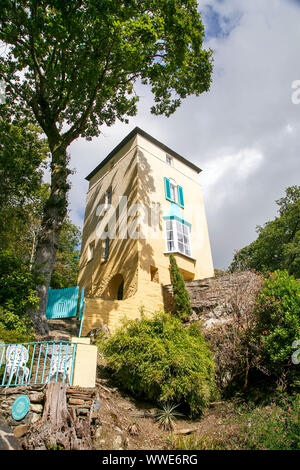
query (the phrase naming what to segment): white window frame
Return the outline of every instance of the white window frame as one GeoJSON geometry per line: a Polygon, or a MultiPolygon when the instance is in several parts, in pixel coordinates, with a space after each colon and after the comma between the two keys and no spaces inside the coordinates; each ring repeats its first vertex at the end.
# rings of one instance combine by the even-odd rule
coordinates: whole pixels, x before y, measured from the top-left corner
{"type": "Polygon", "coordinates": [[[171,200],[172,202],[177,203],[177,186],[176,182],[172,179],[169,179],[170,186],[170,190],[171,200]],[[172,193],[173,191],[173,195],[172,193]]]}
{"type": "Polygon", "coordinates": [[[185,224],[177,219],[165,219],[165,233],[166,249],[166,253],[172,253],[176,252],[188,257],[192,258],[191,237],[190,229],[189,225],[185,224]],[[168,223],[171,225],[171,231],[168,227],[168,223]],[[171,239],[169,235],[171,232],[173,236],[171,239]],[[178,230],[178,228],[182,228],[182,231],[178,230]]]}

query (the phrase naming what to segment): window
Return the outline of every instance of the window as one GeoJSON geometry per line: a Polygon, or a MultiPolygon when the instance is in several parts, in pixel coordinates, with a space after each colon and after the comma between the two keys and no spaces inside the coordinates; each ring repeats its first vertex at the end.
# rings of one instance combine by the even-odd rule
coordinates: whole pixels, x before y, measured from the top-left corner
{"type": "Polygon", "coordinates": [[[190,257],[191,257],[190,231],[190,227],[185,223],[175,219],[166,220],[166,244],[167,252],[178,252],[190,257]]]}
{"type": "Polygon", "coordinates": [[[174,230],[173,225],[173,221],[171,220],[167,220],[166,223],[166,232],[167,248],[167,252],[171,252],[176,251],[175,249],[174,230]]]}
{"type": "Polygon", "coordinates": [[[105,203],[106,205],[110,205],[112,201],[112,188],[109,188],[107,192],[106,191],[105,199],[105,203]]]}
{"type": "Polygon", "coordinates": [[[176,203],[176,198],[177,186],[175,181],[170,179],[169,182],[170,180],[170,197],[171,201],[176,203]]]}
{"type": "Polygon", "coordinates": [[[94,241],[90,243],[89,246],[89,260],[93,259],[95,250],[95,243],[94,241]]]}
{"type": "Polygon", "coordinates": [[[171,156],[167,154],[166,157],[166,163],[171,166],[172,166],[173,160],[171,156]]]}
{"type": "Polygon", "coordinates": [[[166,199],[177,204],[182,208],[184,208],[184,204],[183,189],[181,186],[177,185],[175,181],[171,179],[164,177],[165,193],[165,195],[166,199]]]}
{"type": "Polygon", "coordinates": [[[109,256],[109,252],[110,240],[107,236],[104,241],[104,246],[103,261],[106,261],[107,260],[109,256]]]}

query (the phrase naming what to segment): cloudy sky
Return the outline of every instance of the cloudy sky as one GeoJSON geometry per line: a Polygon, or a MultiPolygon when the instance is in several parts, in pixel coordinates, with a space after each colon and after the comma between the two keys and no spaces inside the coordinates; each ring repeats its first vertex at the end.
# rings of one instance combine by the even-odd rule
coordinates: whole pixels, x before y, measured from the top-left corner
{"type": "Polygon", "coordinates": [[[214,69],[212,86],[208,93],[186,99],[179,110],[170,118],[152,116],[149,111],[153,100],[147,87],[136,87],[140,96],[139,111],[128,125],[119,123],[110,128],[103,128],[101,136],[91,142],[79,139],[70,146],[71,165],[76,171],[72,178],[72,188],[69,199],[72,221],[82,228],[86,193],[88,186],[85,176],[137,125],[203,169],[199,179],[203,189],[214,264],[215,268],[224,269],[230,264],[234,251],[248,244],[256,238],[256,226],[274,218],[277,211],[276,200],[283,196],[286,187],[299,183],[300,169],[300,104],[294,104],[292,83],[300,79],[300,0],[199,0],[199,7],[206,30],[205,47],[214,50],[214,69]]]}

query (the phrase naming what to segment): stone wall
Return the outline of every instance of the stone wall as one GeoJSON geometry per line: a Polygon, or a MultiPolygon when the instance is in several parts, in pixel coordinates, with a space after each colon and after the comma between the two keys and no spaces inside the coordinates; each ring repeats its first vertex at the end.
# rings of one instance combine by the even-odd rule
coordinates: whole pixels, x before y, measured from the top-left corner
{"type": "MultiPolygon", "coordinates": [[[[221,320],[223,312],[223,307],[238,290],[244,291],[251,290],[252,283],[261,283],[261,277],[257,274],[251,271],[245,271],[243,272],[231,273],[212,278],[190,281],[186,281],[186,287],[190,296],[192,308],[195,314],[203,323],[205,328],[221,320]]],[[[168,285],[163,287],[165,311],[173,311],[174,307],[173,300],[173,292],[172,285],[168,285]]]]}
{"type": "MultiPolygon", "coordinates": [[[[14,437],[21,438],[26,435],[30,425],[39,421],[42,415],[44,407],[44,397],[45,385],[32,385],[30,386],[18,386],[6,388],[0,388],[0,414],[8,426],[10,426],[14,433],[14,437]],[[23,419],[18,421],[14,420],[11,414],[11,408],[16,398],[24,393],[30,398],[30,409],[26,416],[23,419]]],[[[80,417],[85,417],[89,416],[93,404],[96,398],[96,388],[67,387],[67,403],[68,409],[73,419],[80,417]]]]}

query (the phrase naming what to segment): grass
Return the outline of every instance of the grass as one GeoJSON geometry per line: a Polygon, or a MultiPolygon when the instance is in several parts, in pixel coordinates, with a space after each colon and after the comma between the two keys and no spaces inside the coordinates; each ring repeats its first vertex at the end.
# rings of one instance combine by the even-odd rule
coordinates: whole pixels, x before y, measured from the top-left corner
{"type": "Polygon", "coordinates": [[[299,421],[300,413],[300,394],[290,396],[284,395],[267,406],[252,406],[246,403],[240,404],[228,404],[226,415],[220,420],[215,420],[215,426],[205,429],[205,421],[203,421],[203,430],[199,433],[194,433],[188,436],[170,436],[171,447],[176,450],[300,450],[300,425],[299,421]]]}

